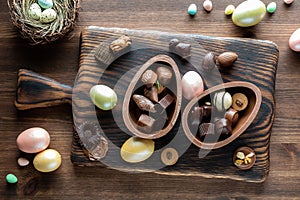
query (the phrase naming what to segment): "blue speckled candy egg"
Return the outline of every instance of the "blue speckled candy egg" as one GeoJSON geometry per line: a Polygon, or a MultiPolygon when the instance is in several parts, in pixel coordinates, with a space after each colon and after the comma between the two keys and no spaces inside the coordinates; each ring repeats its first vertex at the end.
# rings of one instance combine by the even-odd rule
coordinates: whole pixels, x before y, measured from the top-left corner
{"type": "Polygon", "coordinates": [[[53,6],[53,0],[38,0],[38,4],[44,9],[52,8],[53,6]]]}

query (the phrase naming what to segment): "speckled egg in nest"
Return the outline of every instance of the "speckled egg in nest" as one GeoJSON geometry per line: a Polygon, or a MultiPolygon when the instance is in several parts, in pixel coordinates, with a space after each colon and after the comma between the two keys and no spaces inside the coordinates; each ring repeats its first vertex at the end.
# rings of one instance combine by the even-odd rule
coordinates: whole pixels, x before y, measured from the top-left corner
{"type": "Polygon", "coordinates": [[[62,38],[72,31],[73,29],[78,15],[79,3],[80,0],[51,0],[52,4],[51,8],[47,8],[43,5],[39,10],[40,1],[36,0],[7,0],[8,5],[10,9],[12,23],[15,25],[21,34],[22,37],[28,40],[30,44],[34,45],[41,44],[47,44],[55,41],[62,38]]]}

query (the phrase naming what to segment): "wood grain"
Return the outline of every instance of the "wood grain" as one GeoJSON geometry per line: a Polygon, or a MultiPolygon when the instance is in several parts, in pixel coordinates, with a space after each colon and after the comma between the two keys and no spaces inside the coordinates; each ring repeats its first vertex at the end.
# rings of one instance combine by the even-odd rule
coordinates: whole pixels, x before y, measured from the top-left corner
{"type": "Polygon", "coordinates": [[[290,6],[283,5],[282,0],[274,0],[277,4],[277,11],[272,15],[267,14],[264,20],[257,26],[245,29],[234,26],[229,17],[224,16],[224,10],[227,4],[237,5],[244,0],[231,0],[213,1],[215,7],[210,14],[201,9],[201,2],[197,2],[199,9],[196,17],[191,18],[186,14],[188,5],[193,2],[159,0],[147,1],[143,0],[121,1],[90,0],[81,2],[81,7],[76,28],[66,39],[51,45],[39,47],[32,47],[22,40],[10,21],[9,11],[5,1],[0,1],[0,85],[1,99],[0,112],[0,145],[1,149],[0,160],[0,199],[75,199],[189,199],[299,199],[300,167],[299,161],[300,149],[299,101],[300,95],[299,83],[300,75],[299,67],[300,63],[299,54],[291,51],[288,46],[287,42],[293,31],[300,27],[299,17],[300,5],[297,0],[290,6]],[[121,172],[100,167],[82,167],[74,166],[70,160],[70,155],[73,130],[72,107],[68,105],[64,105],[51,108],[34,109],[29,111],[17,111],[14,105],[17,86],[17,76],[19,68],[26,68],[67,85],[73,85],[78,69],[80,38],[81,29],[90,25],[109,27],[121,27],[133,29],[148,29],[190,34],[198,34],[222,37],[235,37],[271,40],[277,44],[280,52],[276,78],[275,96],[276,102],[275,119],[272,130],[270,144],[270,171],[267,180],[262,184],[241,182],[224,179],[208,179],[199,177],[169,176],[150,173],[134,174],[121,172]],[[51,142],[50,147],[56,149],[62,154],[63,164],[59,170],[50,174],[40,174],[31,169],[17,167],[16,158],[21,154],[16,148],[15,139],[20,132],[34,126],[41,126],[48,130],[51,136],[51,142]],[[15,173],[19,179],[19,183],[14,186],[7,186],[3,177],[9,172],[15,173]],[[27,177],[36,178],[36,189],[30,195],[24,195],[22,188],[31,182],[27,177]]]}

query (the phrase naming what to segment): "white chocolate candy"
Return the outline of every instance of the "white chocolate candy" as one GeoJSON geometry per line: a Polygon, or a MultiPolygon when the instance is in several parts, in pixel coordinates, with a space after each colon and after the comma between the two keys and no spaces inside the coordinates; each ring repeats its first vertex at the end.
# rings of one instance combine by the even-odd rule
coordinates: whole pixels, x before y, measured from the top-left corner
{"type": "Polygon", "coordinates": [[[231,107],[232,103],[232,99],[231,95],[227,92],[219,92],[214,95],[213,103],[217,109],[217,110],[221,112],[226,110],[231,107]]]}

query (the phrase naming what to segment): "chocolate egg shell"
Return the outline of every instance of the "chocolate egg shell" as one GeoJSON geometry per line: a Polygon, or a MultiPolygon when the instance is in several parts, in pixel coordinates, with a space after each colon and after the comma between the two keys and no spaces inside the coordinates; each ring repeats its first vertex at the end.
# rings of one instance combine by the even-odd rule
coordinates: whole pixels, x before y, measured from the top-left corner
{"type": "MultiPolygon", "coordinates": [[[[182,117],[182,126],[185,134],[190,141],[194,144],[200,148],[205,149],[215,149],[220,148],[230,143],[240,136],[244,131],[248,128],[255,118],[261,106],[262,98],[260,89],[253,84],[248,82],[238,81],[231,81],[233,82],[224,83],[210,88],[206,90],[201,94],[190,101],[186,106],[183,112],[182,117]],[[221,92],[225,90],[230,94],[234,94],[240,92],[246,93],[249,100],[249,104],[243,112],[242,116],[240,116],[238,121],[236,125],[232,129],[230,136],[219,140],[215,142],[208,142],[202,141],[196,137],[197,133],[193,127],[190,123],[190,114],[196,105],[205,105],[205,102],[209,102],[214,93],[215,94],[221,92]]],[[[222,113],[211,114],[213,117],[222,113]]],[[[212,112],[216,112],[213,108],[212,112]]]]}
{"type": "MultiPolygon", "coordinates": [[[[180,111],[182,99],[182,95],[181,78],[180,72],[176,63],[169,55],[160,54],[151,58],[144,63],[138,70],[135,74],[126,91],[125,96],[123,103],[122,111],[122,115],[124,123],[126,127],[131,133],[140,138],[149,139],[156,139],[162,137],[168,133],[173,127],[176,123],[180,111]],[[171,82],[167,85],[159,96],[158,103],[155,104],[148,99],[147,104],[142,104],[146,106],[140,106],[135,102],[139,103],[141,99],[140,97],[137,102],[136,96],[138,95],[144,94],[144,90],[147,86],[143,83],[140,87],[141,82],[141,78],[145,71],[149,70],[156,71],[158,67],[162,66],[166,67],[172,71],[173,76],[171,82]],[[146,132],[137,128],[141,114],[146,114],[151,117],[155,119],[155,123],[153,125],[153,130],[149,133],[146,132]],[[162,122],[162,128],[160,123],[156,123],[157,121],[162,122]],[[147,107],[147,110],[141,110],[145,107],[147,107]],[[159,127],[159,129],[155,128],[159,127]]],[[[160,88],[162,86],[157,86],[157,83],[155,83],[156,87],[160,88]]],[[[143,99],[147,99],[145,96],[143,99]]]]}
{"type": "Polygon", "coordinates": [[[34,127],[26,130],[19,134],[16,141],[18,148],[22,151],[26,153],[37,153],[44,150],[45,149],[49,146],[50,142],[50,136],[48,132],[44,129],[39,127],[34,127]]]}

